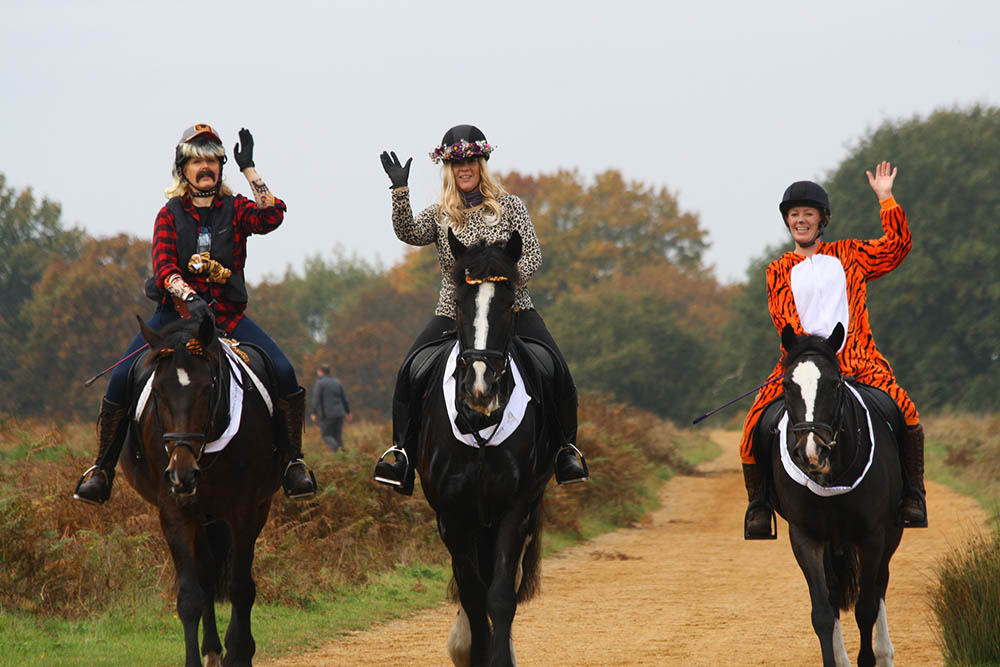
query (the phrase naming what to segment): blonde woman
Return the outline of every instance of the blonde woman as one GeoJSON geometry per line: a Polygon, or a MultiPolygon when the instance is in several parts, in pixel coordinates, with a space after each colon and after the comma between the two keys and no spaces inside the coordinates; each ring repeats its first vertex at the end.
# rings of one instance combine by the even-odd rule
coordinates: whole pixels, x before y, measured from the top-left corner
{"type": "Polygon", "coordinates": [[[443,162],[443,187],[440,200],[413,217],[407,183],[412,157],[402,166],[394,153],[382,152],[382,166],[391,180],[393,228],[400,241],[417,246],[435,244],[442,276],[442,285],[434,316],[414,342],[398,374],[393,399],[393,449],[396,459],[393,464],[380,459],[375,468],[375,479],[408,495],[412,493],[414,477],[411,463],[417,460],[416,424],[409,424],[413,401],[408,380],[408,362],[414,352],[456,328],[454,299],[455,289],[451,274],[455,261],[448,244],[447,233],[450,228],[463,244],[506,242],[516,229],[523,241],[523,254],[517,265],[523,282],[515,286],[515,306],[518,310],[516,334],[542,341],[559,357],[565,386],[557,393],[562,400],[557,410],[563,438],[555,464],[556,479],[560,484],[586,481],[587,475],[577,456],[576,442],[577,420],[577,399],[576,390],[562,354],[533,305],[526,285],[541,263],[541,253],[531,219],[522,200],[506,191],[490,174],[487,163],[495,147],[488,143],[482,131],[471,125],[458,125],[448,130],[430,156],[434,163],[443,162]]]}

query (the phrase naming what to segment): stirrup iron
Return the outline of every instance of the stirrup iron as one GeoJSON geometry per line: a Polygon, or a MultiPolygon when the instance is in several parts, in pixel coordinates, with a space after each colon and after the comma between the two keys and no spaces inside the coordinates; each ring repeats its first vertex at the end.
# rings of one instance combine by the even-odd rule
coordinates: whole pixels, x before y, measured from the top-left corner
{"type": "Polygon", "coordinates": [[[318,487],[316,481],[315,474],[305,461],[301,457],[288,462],[283,472],[282,479],[282,486],[286,496],[292,500],[304,500],[312,498],[316,493],[318,487]],[[308,473],[312,483],[313,490],[296,494],[289,493],[285,488],[284,478],[290,468],[295,465],[302,465],[308,473]]]}
{"type": "MultiPolygon", "coordinates": [[[[566,443],[557,451],[556,458],[557,462],[560,454],[565,450],[569,449],[574,453],[583,470],[583,476],[566,480],[559,480],[557,474],[557,484],[562,486],[589,481],[589,468],[583,453],[576,447],[574,443],[566,443]]],[[[558,465],[555,470],[558,471],[558,465]]]]}
{"type": "MultiPolygon", "coordinates": [[[[397,446],[393,445],[382,454],[376,463],[376,470],[377,472],[379,464],[383,463],[386,456],[391,453],[401,455],[406,465],[404,473],[404,479],[406,475],[405,471],[409,471],[409,459],[404,449],[397,446]]],[[[397,480],[381,476],[376,472],[372,479],[380,483],[395,487],[403,487],[404,480],[397,480]]]]}
{"type": "MultiPolygon", "coordinates": [[[[90,474],[96,471],[103,472],[107,481],[107,475],[102,468],[95,464],[86,470],[81,476],[78,481],[73,494],[73,499],[81,501],[91,505],[102,506],[105,501],[95,501],[79,495],[78,492],[83,483],[87,480],[90,474]]],[[[110,496],[110,488],[109,490],[109,498],[110,496]]]]}

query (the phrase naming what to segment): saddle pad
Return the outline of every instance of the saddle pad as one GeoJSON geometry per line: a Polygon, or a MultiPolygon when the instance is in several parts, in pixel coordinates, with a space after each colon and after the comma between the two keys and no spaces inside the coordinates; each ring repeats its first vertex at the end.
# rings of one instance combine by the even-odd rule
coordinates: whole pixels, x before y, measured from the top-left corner
{"type": "Polygon", "coordinates": [[[869,437],[867,459],[862,470],[855,480],[849,485],[823,486],[814,481],[791,460],[787,445],[787,434],[788,416],[787,411],[784,412],[778,426],[780,454],[782,463],[785,471],[792,480],[808,489],[817,495],[826,497],[844,494],[849,492],[858,486],[864,478],[871,466],[874,454],[873,428],[869,409],[859,392],[849,385],[845,385],[851,392],[864,409],[867,422],[869,437]]]}
{"type": "MultiPolygon", "coordinates": [[[[264,400],[269,412],[273,416],[273,405],[272,400],[263,383],[245,362],[239,358],[228,344],[221,342],[222,348],[225,350],[231,374],[229,397],[229,412],[230,418],[226,429],[219,438],[206,444],[204,449],[204,453],[212,453],[220,451],[227,445],[238,431],[242,416],[243,394],[243,388],[238,380],[241,367],[253,383],[264,400]]],[[[155,375],[155,370],[145,384],[137,402],[134,419],[137,423],[151,394],[152,386],[155,375]]]]}
{"type": "MultiPolygon", "coordinates": [[[[523,380],[517,366],[512,358],[508,357],[510,370],[514,383],[511,395],[504,409],[504,413],[498,425],[485,428],[479,431],[479,436],[486,440],[486,446],[496,446],[500,444],[516,430],[521,423],[530,398],[525,389],[523,380]]],[[[455,378],[459,348],[458,342],[456,342],[446,362],[442,389],[454,437],[458,440],[474,448],[479,447],[474,434],[461,432],[457,424],[458,411],[455,405],[456,389],[457,382],[455,378]]]]}

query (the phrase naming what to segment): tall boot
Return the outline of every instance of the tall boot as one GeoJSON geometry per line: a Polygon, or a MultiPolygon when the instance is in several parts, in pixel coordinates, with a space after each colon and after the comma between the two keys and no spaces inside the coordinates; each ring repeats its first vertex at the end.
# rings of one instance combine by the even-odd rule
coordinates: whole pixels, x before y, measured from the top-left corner
{"type": "MultiPolygon", "coordinates": [[[[559,485],[584,482],[589,480],[589,469],[582,452],[576,447],[578,419],[578,394],[571,378],[557,400],[558,422],[556,432],[561,432],[562,438],[561,446],[556,455],[555,468],[555,474],[556,480],[559,485]]],[[[569,378],[568,370],[564,370],[565,377],[569,378]]]]}
{"type": "Polygon", "coordinates": [[[277,406],[284,430],[286,450],[284,454],[287,462],[283,477],[283,486],[286,496],[294,500],[306,500],[315,495],[317,488],[314,474],[302,457],[302,437],[305,408],[305,389],[301,387],[297,391],[277,401],[277,406]]]}
{"type": "Polygon", "coordinates": [[[742,465],[745,484],[748,495],[748,507],[745,515],[744,536],[745,540],[768,539],[776,539],[776,533],[773,529],[773,510],[765,499],[761,471],[757,464],[747,464],[742,465]]]}
{"type": "Polygon", "coordinates": [[[375,466],[374,481],[394,487],[396,491],[404,495],[412,495],[414,489],[417,440],[415,430],[410,423],[410,403],[402,399],[408,392],[405,387],[397,386],[393,402],[392,419],[393,423],[392,446],[379,459],[375,466]],[[390,463],[384,459],[391,452],[394,456],[394,461],[390,463]]]}
{"type": "Polygon", "coordinates": [[[101,505],[109,498],[115,473],[115,469],[124,441],[127,430],[127,411],[124,407],[103,397],[97,426],[99,449],[95,464],[83,474],[77,484],[73,498],[90,504],[101,505]]]}
{"type": "Polygon", "coordinates": [[[901,512],[904,527],[928,527],[924,481],[924,434],[922,425],[918,424],[906,429],[904,433],[903,462],[907,485],[902,503],[901,512]]]}

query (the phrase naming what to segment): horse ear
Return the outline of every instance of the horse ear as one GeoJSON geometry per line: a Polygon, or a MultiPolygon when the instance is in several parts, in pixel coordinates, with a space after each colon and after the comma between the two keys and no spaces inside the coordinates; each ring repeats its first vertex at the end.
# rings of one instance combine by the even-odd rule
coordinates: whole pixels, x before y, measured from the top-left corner
{"type": "Polygon", "coordinates": [[[135,315],[139,324],[141,335],[147,342],[151,348],[156,348],[162,341],[162,337],[159,333],[155,331],[144,322],[139,315],[135,315]]]}
{"type": "Polygon", "coordinates": [[[213,317],[209,316],[204,316],[201,320],[198,331],[198,339],[202,346],[202,347],[207,349],[215,337],[215,322],[213,317]]]}
{"type": "Polygon", "coordinates": [[[790,324],[786,324],[781,333],[781,341],[783,349],[787,352],[795,345],[798,340],[793,328],[790,324]]]}
{"type": "Polygon", "coordinates": [[[842,322],[838,322],[834,328],[831,334],[827,339],[827,343],[835,352],[840,350],[841,345],[843,344],[845,333],[842,322]]]}
{"type": "Polygon", "coordinates": [[[512,261],[516,263],[521,257],[523,249],[523,242],[520,233],[515,229],[511,234],[509,239],[505,247],[505,252],[512,261]]]}
{"type": "Polygon", "coordinates": [[[456,260],[463,256],[467,249],[456,237],[451,227],[449,225],[447,232],[449,247],[453,256],[456,260]]]}

